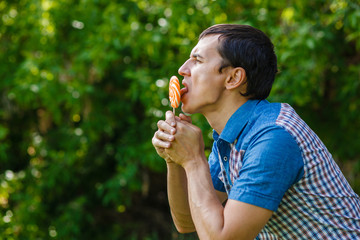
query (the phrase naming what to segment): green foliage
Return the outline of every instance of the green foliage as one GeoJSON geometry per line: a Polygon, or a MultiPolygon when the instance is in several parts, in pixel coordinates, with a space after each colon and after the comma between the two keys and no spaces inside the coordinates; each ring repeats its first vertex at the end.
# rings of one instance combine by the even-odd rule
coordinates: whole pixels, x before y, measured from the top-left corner
{"type": "MultiPolygon", "coordinates": [[[[359,135],[360,77],[360,5],[352,0],[292,1],[268,1],[202,0],[198,1],[132,0],[123,1],[89,0],[21,0],[17,1],[0,1],[0,98],[0,239],[186,239],[194,236],[179,236],[172,226],[166,198],[166,166],[156,154],[150,142],[158,121],[168,109],[167,82],[187,58],[201,31],[211,25],[224,22],[250,24],[266,32],[274,42],[279,62],[279,74],[269,100],[290,102],[321,137],[343,169],[355,190],[360,193],[359,135]]],[[[203,118],[196,114],[193,119],[203,130],[207,154],[211,146],[211,130],[203,118]]]]}

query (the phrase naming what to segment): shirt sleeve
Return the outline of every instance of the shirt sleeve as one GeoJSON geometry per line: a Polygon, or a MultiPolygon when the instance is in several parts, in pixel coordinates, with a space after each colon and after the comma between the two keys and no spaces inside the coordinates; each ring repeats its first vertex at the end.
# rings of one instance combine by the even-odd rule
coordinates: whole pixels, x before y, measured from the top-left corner
{"type": "Polygon", "coordinates": [[[215,147],[214,148],[215,143],[215,141],[213,146],[212,151],[209,156],[208,161],[211,176],[212,180],[215,190],[221,191],[222,192],[226,192],[223,182],[219,179],[219,175],[221,170],[218,158],[217,157],[217,151],[215,147]]]}
{"type": "Polygon", "coordinates": [[[235,181],[229,195],[229,199],[237,200],[271,210],[276,211],[286,191],[295,183],[300,180],[304,173],[304,164],[302,159],[301,152],[294,138],[287,131],[280,127],[272,127],[261,131],[250,143],[244,154],[243,164],[238,177],[235,181]]]}

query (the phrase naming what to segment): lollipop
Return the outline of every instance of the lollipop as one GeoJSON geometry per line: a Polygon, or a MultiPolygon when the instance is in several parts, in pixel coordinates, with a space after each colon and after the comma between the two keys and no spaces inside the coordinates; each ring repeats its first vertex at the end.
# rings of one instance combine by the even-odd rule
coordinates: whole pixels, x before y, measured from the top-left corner
{"type": "Polygon", "coordinates": [[[180,103],[180,86],[178,78],[176,76],[172,76],[170,80],[169,87],[169,97],[171,105],[173,107],[173,111],[175,114],[175,108],[179,107],[180,103]]]}

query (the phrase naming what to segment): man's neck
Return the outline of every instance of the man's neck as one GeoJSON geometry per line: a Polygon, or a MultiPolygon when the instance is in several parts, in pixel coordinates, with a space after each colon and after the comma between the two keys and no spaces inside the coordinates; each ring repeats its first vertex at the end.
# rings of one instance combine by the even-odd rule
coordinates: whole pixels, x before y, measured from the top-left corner
{"type": "Polygon", "coordinates": [[[219,134],[221,134],[221,133],[225,127],[226,124],[230,118],[238,109],[240,107],[249,99],[241,97],[243,98],[238,98],[237,101],[233,101],[227,104],[224,104],[219,108],[212,111],[207,112],[203,113],[203,114],[212,128],[219,134]]]}

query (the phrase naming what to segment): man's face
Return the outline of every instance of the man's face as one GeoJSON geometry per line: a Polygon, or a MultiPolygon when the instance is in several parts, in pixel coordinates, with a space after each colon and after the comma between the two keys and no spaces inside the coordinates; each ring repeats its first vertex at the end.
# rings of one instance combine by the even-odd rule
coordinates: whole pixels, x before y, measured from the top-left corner
{"type": "Polygon", "coordinates": [[[179,69],[178,73],[184,77],[182,84],[186,87],[181,90],[182,96],[181,100],[182,102],[182,110],[186,113],[200,113],[205,114],[217,110],[221,105],[222,95],[225,89],[224,81],[227,76],[225,69],[222,73],[219,73],[219,69],[223,60],[217,49],[219,43],[218,39],[219,35],[211,35],[201,39],[191,52],[190,57],[179,69]]]}

